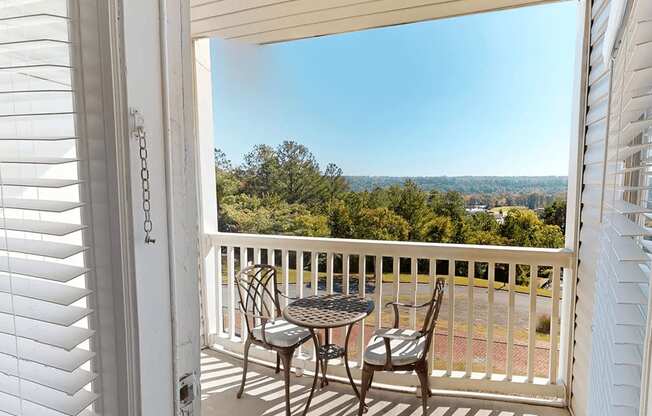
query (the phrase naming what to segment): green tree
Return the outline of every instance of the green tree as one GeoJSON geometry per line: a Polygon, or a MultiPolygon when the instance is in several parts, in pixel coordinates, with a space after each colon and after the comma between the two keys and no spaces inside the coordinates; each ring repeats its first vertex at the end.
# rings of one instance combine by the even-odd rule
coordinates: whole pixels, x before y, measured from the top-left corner
{"type": "Polygon", "coordinates": [[[474,230],[469,232],[466,236],[466,244],[485,245],[506,245],[507,241],[505,238],[495,232],[478,230],[474,230]]]}
{"type": "Polygon", "coordinates": [[[549,225],[543,224],[536,229],[533,236],[533,245],[536,247],[559,248],[564,247],[564,235],[560,227],[556,225],[549,225]]]}
{"type": "Polygon", "coordinates": [[[325,237],[330,235],[327,216],[313,214],[304,206],[300,204],[290,204],[275,197],[268,197],[262,198],[241,194],[227,199],[223,205],[223,214],[219,221],[220,231],[262,234],[297,235],[320,237],[325,237]]]}
{"type": "Polygon", "coordinates": [[[454,225],[450,218],[445,216],[438,216],[434,215],[427,221],[423,227],[423,236],[426,241],[440,243],[447,243],[451,241],[455,230],[454,225]]]}
{"type": "Polygon", "coordinates": [[[329,214],[329,223],[332,237],[339,238],[353,238],[355,231],[355,225],[348,206],[341,200],[336,200],[331,206],[329,214]]]}
{"type": "Polygon", "coordinates": [[[365,208],[361,211],[358,226],[356,227],[355,238],[377,240],[406,241],[409,235],[410,227],[406,220],[392,211],[386,208],[379,208],[371,209],[365,208]]]}
{"type": "Polygon", "coordinates": [[[328,204],[329,206],[333,204],[336,198],[340,197],[345,192],[348,190],[348,184],[343,175],[342,169],[333,163],[329,163],[324,171],[323,178],[327,188],[326,192],[328,199],[328,204]]]}
{"type": "Polygon", "coordinates": [[[277,182],[277,178],[279,167],[276,151],[271,146],[265,145],[256,145],[253,150],[244,155],[243,163],[239,170],[238,175],[241,177],[243,186],[243,193],[261,197],[267,195],[276,194],[278,191],[277,182]]]}
{"type": "Polygon", "coordinates": [[[561,229],[562,233],[565,233],[566,218],[566,200],[561,198],[557,198],[550,204],[545,207],[542,214],[541,213],[541,218],[545,224],[558,226],[561,229]]]}
{"type": "Polygon", "coordinates": [[[505,217],[504,222],[500,228],[500,234],[509,241],[509,245],[528,247],[534,246],[534,234],[536,230],[542,223],[533,211],[526,209],[511,209],[505,217]]]}
{"type": "Polygon", "coordinates": [[[417,186],[415,182],[411,180],[406,180],[402,187],[398,192],[394,199],[395,203],[393,207],[393,211],[404,219],[408,223],[409,227],[408,240],[421,240],[423,233],[423,227],[428,215],[427,194],[417,186]]]}
{"type": "Polygon", "coordinates": [[[437,190],[430,191],[429,201],[432,211],[435,215],[446,216],[455,222],[461,222],[466,214],[464,199],[462,195],[458,192],[453,191],[441,192],[437,190]]]}

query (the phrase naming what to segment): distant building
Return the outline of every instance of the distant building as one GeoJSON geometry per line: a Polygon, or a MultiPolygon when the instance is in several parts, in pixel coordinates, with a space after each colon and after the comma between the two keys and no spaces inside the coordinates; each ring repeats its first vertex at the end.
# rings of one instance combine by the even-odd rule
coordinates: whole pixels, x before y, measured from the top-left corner
{"type": "Polygon", "coordinates": [[[489,209],[487,209],[487,205],[474,204],[466,207],[466,212],[472,214],[480,212],[485,212],[489,209]]]}

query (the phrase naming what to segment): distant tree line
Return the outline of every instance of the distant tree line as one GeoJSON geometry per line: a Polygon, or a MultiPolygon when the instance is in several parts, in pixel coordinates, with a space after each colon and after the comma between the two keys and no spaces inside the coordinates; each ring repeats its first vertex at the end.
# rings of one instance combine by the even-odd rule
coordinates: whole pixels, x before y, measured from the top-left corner
{"type": "Polygon", "coordinates": [[[313,154],[307,147],[294,141],[285,141],[276,147],[258,145],[245,155],[241,166],[234,167],[221,150],[215,150],[219,220],[220,231],[232,232],[382,240],[524,246],[529,247],[562,247],[564,243],[565,201],[558,198],[547,204],[540,214],[528,209],[512,209],[505,213],[502,223],[490,212],[467,213],[465,198],[457,191],[424,190],[412,178],[398,184],[361,191],[353,191],[341,169],[331,162],[322,171],[313,154]]]}
{"type": "MultiPolygon", "coordinates": [[[[485,204],[490,206],[513,205],[523,205],[533,209],[542,207],[558,195],[565,195],[567,187],[567,177],[561,176],[460,176],[453,177],[442,176],[434,177],[411,177],[410,179],[425,191],[435,190],[444,191],[456,191],[471,199],[471,203],[485,204]]],[[[378,187],[385,188],[394,185],[401,185],[406,179],[402,177],[374,176],[347,176],[346,178],[352,191],[370,191],[378,187]]]]}

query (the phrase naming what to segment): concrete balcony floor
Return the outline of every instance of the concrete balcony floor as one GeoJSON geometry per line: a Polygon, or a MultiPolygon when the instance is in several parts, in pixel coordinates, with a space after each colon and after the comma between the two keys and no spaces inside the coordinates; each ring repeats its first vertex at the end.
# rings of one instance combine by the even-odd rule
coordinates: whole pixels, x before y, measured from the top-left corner
{"type": "MultiPolygon", "coordinates": [[[[209,350],[203,350],[201,359],[202,373],[201,377],[202,387],[202,416],[285,416],[284,395],[282,375],[275,375],[273,369],[250,362],[247,383],[242,399],[235,398],[242,376],[241,361],[224,354],[209,350]]],[[[430,397],[429,416],[569,416],[569,412],[563,409],[486,400],[437,396],[430,397]]],[[[349,385],[331,382],[326,388],[316,391],[308,415],[313,416],[341,416],[356,415],[358,403],[349,385]]],[[[367,403],[369,407],[368,416],[423,416],[419,400],[414,394],[390,392],[373,388],[368,395],[367,403]]],[[[312,380],[311,376],[296,377],[292,374],[291,399],[292,415],[300,415],[312,380]]]]}

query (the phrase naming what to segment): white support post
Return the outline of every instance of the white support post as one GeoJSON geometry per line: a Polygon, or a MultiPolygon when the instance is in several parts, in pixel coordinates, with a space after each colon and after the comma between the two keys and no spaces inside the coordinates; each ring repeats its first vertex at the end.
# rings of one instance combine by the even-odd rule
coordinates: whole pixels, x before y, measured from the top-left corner
{"type": "Polygon", "coordinates": [[[375,294],[376,314],[376,318],[375,327],[376,329],[380,328],[382,321],[383,302],[382,291],[382,282],[383,278],[382,263],[382,255],[375,255],[375,289],[374,296],[375,294]]]}
{"type": "Polygon", "coordinates": [[[350,275],[350,258],[349,254],[345,253],[342,254],[343,268],[343,274],[342,278],[343,290],[343,294],[348,295],[350,291],[349,289],[350,275]]]}
{"type": "MultiPolygon", "coordinates": [[[[412,287],[411,300],[412,304],[417,305],[418,289],[418,259],[415,257],[411,257],[411,279],[412,287]]],[[[411,308],[410,321],[411,319],[411,325],[414,330],[417,330],[417,322],[416,309],[411,308]]]]}
{"type": "MultiPolygon", "coordinates": [[[[240,273],[248,266],[248,258],[247,247],[241,245],[240,250],[240,273]]],[[[244,314],[241,314],[240,325],[240,337],[243,344],[246,340],[246,318],[244,314]]]]}
{"type": "Polygon", "coordinates": [[[515,292],[516,270],[517,265],[514,263],[509,263],[508,283],[509,301],[508,301],[507,346],[507,358],[506,373],[507,379],[511,381],[513,377],[514,343],[515,306],[515,292]]]}
{"type": "Polygon", "coordinates": [[[319,278],[319,253],[315,251],[311,251],[311,269],[312,281],[311,283],[313,295],[318,295],[319,291],[318,292],[319,278]]]}
{"type": "Polygon", "coordinates": [[[398,256],[394,256],[393,259],[393,271],[394,285],[394,289],[395,301],[399,302],[400,300],[400,257],[398,256]]]}
{"type": "MultiPolygon", "coordinates": [[[[429,260],[430,288],[430,294],[434,293],[437,278],[436,267],[436,259],[432,258],[429,260]]],[[[430,367],[429,371],[430,371],[429,375],[431,375],[434,369],[435,365],[435,361],[436,355],[435,357],[436,345],[436,326],[434,330],[431,346],[430,357],[430,367]]]]}
{"type": "Polygon", "coordinates": [[[448,345],[447,370],[447,375],[451,376],[453,369],[454,352],[455,332],[454,324],[455,318],[455,260],[451,258],[448,261],[448,331],[447,329],[448,345]]]}
{"type": "Polygon", "coordinates": [[[494,328],[494,301],[495,279],[495,263],[489,261],[488,266],[488,298],[487,337],[486,378],[491,379],[493,372],[494,328]]]}
{"type": "MultiPolygon", "coordinates": [[[[289,271],[289,251],[286,249],[282,249],[282,266],[283,284],[283,288],[285,296],[290,296],[289,271]]],[[[287,307],[288,303],[288,297],[283,298],[283,304],[287,307]]]]}
{"type": "Polygon", "coordinates": [[[333,272],[334,266],[334,253],[330,251],[328,252],[327,253],[327,269],[326,286],[326,290],[328,294],[332,294],[333,292],[333,284],[334,284],[333,280],[334,270],[333,272]]]}
{"type": "Polygon", "coordinates": [[[549,380],[550,384],[557,384],[557,379],[559,359],[558,341],[559,325],[560,289],[560,268],[554,265],[553,270],[552,295],[552,306],[550,326],[550,356],[549,361],[550,365],[549,370],[549,380]]]}
{"type": "Polygon", "coordinates": [[[304,262],[303,251],[298,250],[300,251],[296,251],[296,293],[297,297],[302,298],[304,297],[304,262]]]}
{"type": "MultiPolygon", "coordinates": [[[[358,285],[358,291],[361,298],[366,298],[366,254],[360,254],[359,257],[358,285]]],[[[365,339],[365,319],[360,324],[360,333],[358,341],[359,359],[358,363],[361,369],[364,361],[365,339]]]]}
{"type": "Polygon", "coordinates": [[[216,303],[216,307],[215,311],[217,320],[217,335],[220,336],[224,334],[224,316],[223,293],[223,282],[222,259],[221,246],[214,246],[214,260],[216,276],[215,280],[216,303]]]}
{"type": "Polygon", "coordinates": [[[474,288],[475,266],[475,261],[468,261],[468,266],[467,273],[468,277],[467,288],[468,303],[466,345],[466,377],[470,378],[473,371],[473,363],[474,353],[473,348],[474,326],[474,288]]]}
{"type": "Polygon", "coordinates": [[[527,375],[528,382],[532,382],[534,378],[535,352],[536,352],[536,325],[537,293],[538,283],[537,285],[538,273],[538,266],[531,263],[530,268],[529,306],[529,316],[528,339],[528,352],[527,375]]]}
{"type": "Polygon", "coordinates": [[[255,249],[254,247],[254,257],[253,262],[258,265],[261,264],[261,252],[260,248],[256,247],[255,249]]]}
{"type": "Polygon", "coordinates": [[[231,340],[235,339],[235,287],[234,280],[235,276],[234,271],[235,267],[234,262],[234,250],[233,246],[227,246],[227,273],[228,277],[229,309],[229,336],[231,340]]]}

